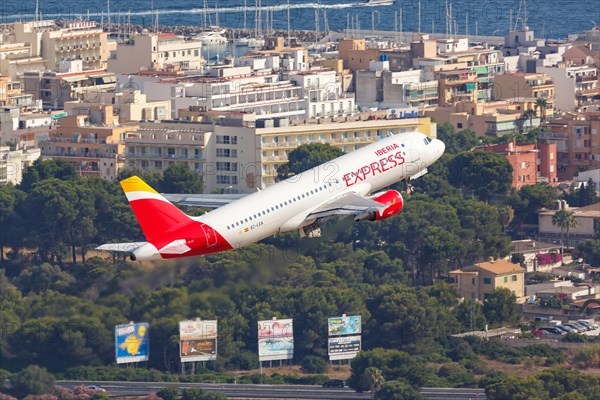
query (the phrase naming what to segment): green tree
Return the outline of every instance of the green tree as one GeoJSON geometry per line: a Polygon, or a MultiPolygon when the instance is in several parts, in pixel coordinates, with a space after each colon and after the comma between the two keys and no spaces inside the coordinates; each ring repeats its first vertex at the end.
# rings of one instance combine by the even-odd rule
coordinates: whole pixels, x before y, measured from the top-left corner
{"type": "Polygon", "coordinates": [[[463,130],[456,133],[453,126],[446,122],[438,127],[437,138],[444,142],[446,148],[445,152],[449,154],[457,154],[464,151],[468,151],[479,144],[479,139],[473,131],[467,130],[463,130]]]}
{"type": "Polygon", "coordinates": [[[600,239],[595,239],[591,240],[585,241],[580,242],[577,248],[578,254],[580,254],[584,261],[596,267],[600,266],[600,239]]]}
{"type": "Polygon", "coordinates": [[[532,130],[533,128],[533,119],[536,115],[536,111],[532,109],[528,109],[530,110],[527,110],[523,113],[523,117],[529,120],[529,129],[527,130],[532,130]]]}
{"type": "Polygon", "coordinates": [[[16,188],[11,184],[0,186],[0,265],[2,265],[4,260],[4,254],[5,240],[9,237],[10,233],[14,226],[14,221],[16,214],[14,209],[16,200],[16,188]]]}
{"type": "Polygon", "coordinates": [[[316,356],[307,356],[302,359],[301,364],[302,370],[308,373],[315,374],[319,374],[326,373],[328,368],[328,364],[323,358],[316,356]]]}
{"type": "Polygon", "coordinates": [[[203,185],[202,176],[190,170],[187,164],[171,164],[163,173],[159,187],[161,192],[166,193],[182,193],[186,194],[201,193],[203,192],[203,185]]]}
{"type": "Polygon", "coordinates": [[[505,195],[511,187],[513,169],[507,159],[493,152],[481,151],[475,151],[473,152],[464,152],[459,154],[450,161],[449,167],[450,169],[449,182],[463,188],[468,192],[474,193],[479,199],[488,200],[497,195],[505,195]]]}
{"type": "Polygon", "coordinates": [[[62,290],[67,288],[76,280],[66,272],[62,271],[60,267],[45,263],[44,263],[38,266],[33,266],[23,270],[16,280],[20,288],[25,292],[31,291],[36,293],[40,293],[46,291],[51,288],[55,290],[62,290]]]}
{"type": "Polygon", "coordinates": [[[36,365],[32,365],[25,368],[11,377],[10,380],[12,387],[12,391],[19,397],[23,397],[30,395],[52,394],[54,391],[54,378],[45,368],[41,368],[36,365]]]}
{"type": "Polygon", "coordinates": [[[461,331],[471,331],[484,329],[487,322],[483,312],[483,306],[478,301],[467,298],[453,309],[453,313],[456,318],[461,324],[461,331]]]}
{"type": "Polygon", "coordinates": [[[167,387],[165,387],[161,389],[156,393],[161,399],[166,400],[177,400],[179,396],[179,392],[178,388],[171,386],[167,387]]]}
{"type": "Polygon", "coordinates": [[[567,248],[569,245],[569,232],[571,228],[577,227],[577,222],[575,218],[575,212],[568,210],[563,209],[556,211],[552,218],[552,224],[560,227],[561,231],[561,255],[564,251],[564,244],[563,246],[564,238],[564,232],[566,229],[567,235],[567,248]]]}
{"type": "Polygon", "coordinates": [[[277,169],[278,180],[282,180],[294,175],[302,173],[310,169],[345,154],[340,148],[331,146],[330,144],[314,143],[310,143],[302,145],[291,151],[288,155],[288,162],[280,165],[277,169]]]}
{"type": "Polygon", "coordinates": [[[420,391],[415,389],[404,381],[400,380],[395,380],[391,381],[387,381],[382,384],[381,389],[378,393],[377,398],[379,400],[423,400],[426,398],[418,392],[420,391]]]}
{"type": "Polygon", "coordinates": [[[517,322],[516,321],[519,315],[519,308],[516,302],[516,297],[508,288],[499,288],[490,293],[484,300],[483,313],[487,321],[491,324],[500,325],[500,324],[517,322]]]}
{"type": "Polygon", "coordinates": [[[525,378],[512,375],[506,379],[486,387],[486,391],[487,399],[492,400],[504,400],[508,399],[515,400],[543,400],[551,398],[542,381],[533,376],[525,378]]]}
{"type": "Polygon", "coordinates": [[[74,181],[78,179],[78,176],[72,164],[59,159],[57,160],[44,160],[40,158],[34,162],[33,165],[25,169],[23,173],[23,179],[18,187],[23,191],[28,192],[32,189],[34,184],[42,180],[53,178],[65,181],[74,181]]]}

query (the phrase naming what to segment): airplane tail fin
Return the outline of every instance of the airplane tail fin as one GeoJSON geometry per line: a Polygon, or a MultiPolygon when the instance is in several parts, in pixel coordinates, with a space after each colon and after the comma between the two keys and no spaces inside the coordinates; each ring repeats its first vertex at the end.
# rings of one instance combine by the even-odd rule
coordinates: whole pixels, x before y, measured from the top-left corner
{"type": "Polygon", "coordinates": [[[176,225],[190,220],[190,217],[176,207],[137,176],[133,176],[120,182],[130,204],[136,217],[147,240],[150,242],[176,225]]]}

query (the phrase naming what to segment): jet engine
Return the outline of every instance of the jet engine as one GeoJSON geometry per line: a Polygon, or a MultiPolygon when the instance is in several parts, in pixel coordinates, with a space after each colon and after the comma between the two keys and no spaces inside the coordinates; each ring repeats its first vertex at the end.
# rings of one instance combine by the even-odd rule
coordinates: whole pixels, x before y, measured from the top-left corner
{"type": "Polygon", "coordinates": [[[400,212],[403,207],[403,199],[400,193],[395,190],[389,190],[381,194],[376,194],[372,199],[377,202],[387,205],[389,206],[382,211],[368,211],[356,216],[353,220],[358,221],[373,221],[387,219],[400,212]]]}

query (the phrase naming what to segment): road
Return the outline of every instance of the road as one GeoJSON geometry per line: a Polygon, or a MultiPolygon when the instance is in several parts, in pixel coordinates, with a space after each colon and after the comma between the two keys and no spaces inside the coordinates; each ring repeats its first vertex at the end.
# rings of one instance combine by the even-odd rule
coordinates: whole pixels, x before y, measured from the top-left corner
{"type": "MultiPolygon", "coordinates": [[[[208,391],[221,392],[230,398],[249,399],[292,399],[347,400],[362,399],[366,400],[371,398],[370,393],[357,393],[348,388],[323,388],[319,386],[303,385],[266,385],[244,384],[225,384],[157,382],[110,382],[80,381],[57,381],[59,385],[69,388],[84,385],[96,385],[106,389],[110,396],[125,396],[146,395],[157,391],[164,387],[173,386],[181,389],[188,388],[201,388],[208,391]]],[[[428,400],[477,400],[486,398],[483,389],[422,388],[422,392],[428,400]]]]}

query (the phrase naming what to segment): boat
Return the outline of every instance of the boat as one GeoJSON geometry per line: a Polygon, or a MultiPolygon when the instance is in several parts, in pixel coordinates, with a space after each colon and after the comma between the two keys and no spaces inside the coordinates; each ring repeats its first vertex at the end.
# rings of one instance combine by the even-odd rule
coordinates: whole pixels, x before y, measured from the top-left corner
{"type": "Polygon", "coordinates": [[[223,35],[226,31],[225,29],[214,29],[213,28],[199,33],[196,39],[200,40],[203,45],[220,45],[228,43],[228,39],[223,35]]]}
{"type": "Polygon", "coordinates": [[[396,0],[369,0],[366,4],[366,5],[371,6],[377,6],[392,5],[394,4],[396,0]]]}

